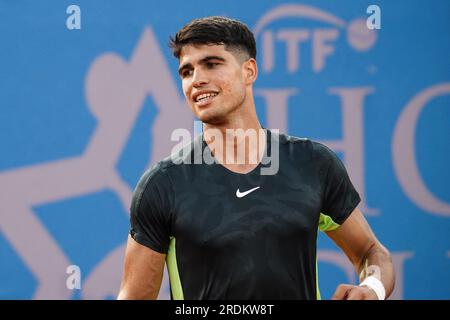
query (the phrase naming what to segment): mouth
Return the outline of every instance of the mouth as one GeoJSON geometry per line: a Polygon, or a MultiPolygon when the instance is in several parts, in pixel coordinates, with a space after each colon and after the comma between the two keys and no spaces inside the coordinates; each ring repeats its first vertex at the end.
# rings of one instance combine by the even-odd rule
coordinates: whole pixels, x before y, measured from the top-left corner
{"type": "Polygon", "coordinates": [[[200,107],[203,106],[210,104],[219,93],[217,92],[201,92],[194,94],[194,95],[193,99],[196,105],[200,107]]]}

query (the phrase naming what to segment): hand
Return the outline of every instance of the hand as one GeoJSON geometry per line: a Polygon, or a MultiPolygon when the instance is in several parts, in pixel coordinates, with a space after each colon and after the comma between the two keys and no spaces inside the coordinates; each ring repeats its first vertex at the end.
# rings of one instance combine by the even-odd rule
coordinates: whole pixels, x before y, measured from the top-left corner
{"type": "Polygon", "coordinates": [[[379,300],[374,290],[368,287],[364,286],[357,286],[345,284],[340,284],[336,290],[331,300],[379,300]]]}

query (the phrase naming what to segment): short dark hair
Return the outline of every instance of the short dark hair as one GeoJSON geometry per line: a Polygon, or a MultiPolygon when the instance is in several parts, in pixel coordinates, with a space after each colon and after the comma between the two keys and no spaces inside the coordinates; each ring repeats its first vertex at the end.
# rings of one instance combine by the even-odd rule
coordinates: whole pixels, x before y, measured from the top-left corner
{"type": "Polygon", "coordinates": [[[211,44],[224,45],[226,50],[240,50],[248,54],[249,58],[256,58],[256,42],[253,34],[245,24],[237,20],[220,16],[213,16],[196,19],[191,21],[178,31],[174,37],[170,37],[169,45],[172,50],[174,56],[179,59],[183,47],[187,45],[200,45],[211,44]]]}

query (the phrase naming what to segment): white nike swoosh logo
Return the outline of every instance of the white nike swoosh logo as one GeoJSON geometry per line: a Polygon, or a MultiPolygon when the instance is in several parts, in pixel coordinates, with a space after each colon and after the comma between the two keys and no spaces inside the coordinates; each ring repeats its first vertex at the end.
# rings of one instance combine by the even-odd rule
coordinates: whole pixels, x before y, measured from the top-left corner
{"type": "Polygon", "coordinates": [[[259,186],[257,187],[256,187],[244,192],[240,192],[238,188],[235,195],[239,198],[241,198],[256,190],[260,188],[260,186],[259,186]]]}

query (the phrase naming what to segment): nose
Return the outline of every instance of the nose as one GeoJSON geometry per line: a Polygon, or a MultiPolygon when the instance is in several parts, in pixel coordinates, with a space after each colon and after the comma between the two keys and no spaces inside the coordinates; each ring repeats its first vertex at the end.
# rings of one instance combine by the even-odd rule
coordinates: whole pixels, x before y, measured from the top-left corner
{"type": "Polygon", "coordinates": [[[202,86],[208,83],[209,81],[206,76],[204,72],[199,68],[195,68],[197,69],[194,69],[192,81],[192,86],[197,88],[202,86]]]}

